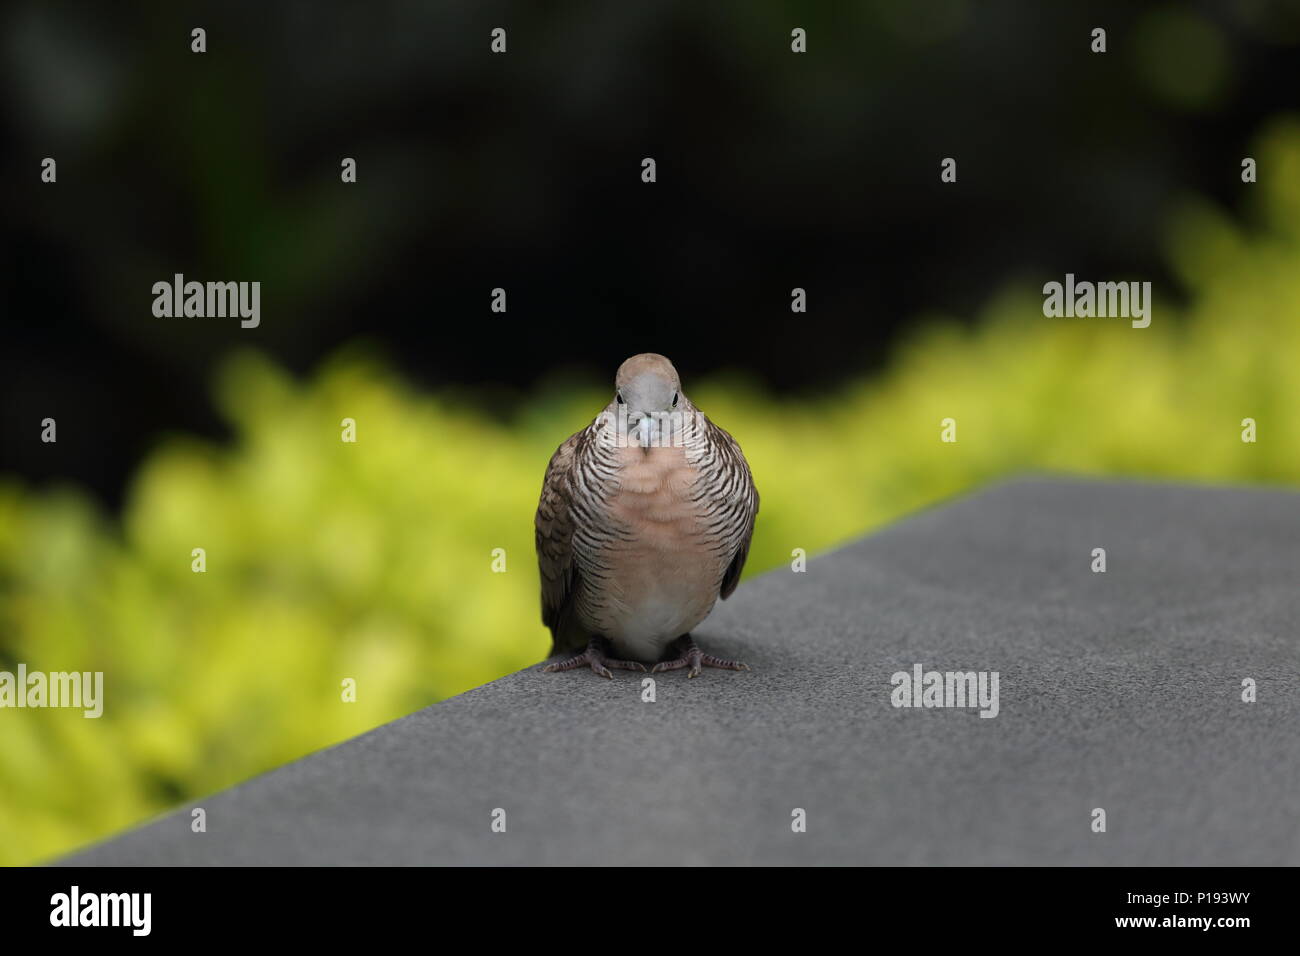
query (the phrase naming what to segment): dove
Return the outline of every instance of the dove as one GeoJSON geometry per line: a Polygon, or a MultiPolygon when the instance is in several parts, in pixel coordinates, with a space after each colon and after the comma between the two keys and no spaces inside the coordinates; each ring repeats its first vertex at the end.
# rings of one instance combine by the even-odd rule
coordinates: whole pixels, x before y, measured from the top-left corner
{"type": "Polygon", "coordinates": [[[616,372],[614,396],[590,425],[563,441],[548,463],[535,519],[535,540],[540,572],[542,621],[552,634],[552,653],[573,655],[544,667],[548,673],[586,667],[609,679],[613,669],[657,672],[684,669],[694,678],[706,667],[749,671],[748,664],[703,653],[690,635],[718,601],[734,593],[749,551],[760,500],[747,462],[738,443],[691,403],[670,360],[657,353],[642,353],[627,359],[616,372]]]}

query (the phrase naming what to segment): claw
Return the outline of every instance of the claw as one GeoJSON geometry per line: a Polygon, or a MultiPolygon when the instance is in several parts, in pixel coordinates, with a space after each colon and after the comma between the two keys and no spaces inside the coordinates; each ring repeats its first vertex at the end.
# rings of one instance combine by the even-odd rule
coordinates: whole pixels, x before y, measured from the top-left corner
{"type": "Polygon", "coordinates": [[[600,638],[592,638],[585,650],[565,660],[549,664],[543,667],[543,673],[561,672],[587,666],[596,674],[607,679],[614,678],[610,668],[645,672],[647,668],[638,662],[622,660],[606,657],[601,646],[600,638]]]}
{"type": "Polygon", "coordinates": [[[680,657],[659,662],[652,669],[652,673],[656,673],[685,668],[689,668],[687,678],[699,677],[704,667],[712,667],[722,669],[750,671],[751,667],[743,662],[721,658],[713,655],[703,654],[688,633],[676,641],[680,651],[680,657]]]}

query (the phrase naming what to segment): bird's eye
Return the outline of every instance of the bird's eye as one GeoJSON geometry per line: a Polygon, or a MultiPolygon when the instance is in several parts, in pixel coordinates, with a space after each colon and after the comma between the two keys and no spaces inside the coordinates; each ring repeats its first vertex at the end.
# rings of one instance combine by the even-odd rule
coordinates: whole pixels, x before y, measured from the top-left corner
{"type": "Polygon", "coordinates": [[[620,404],[626,404],[620,390],[616,394],[617,402],[620,404]]]}
{"type": "Polygon", "coordinates": [[[675,391],[672,400],[672,407],[676,407],[678,403],[679,393],[675,391]]]}

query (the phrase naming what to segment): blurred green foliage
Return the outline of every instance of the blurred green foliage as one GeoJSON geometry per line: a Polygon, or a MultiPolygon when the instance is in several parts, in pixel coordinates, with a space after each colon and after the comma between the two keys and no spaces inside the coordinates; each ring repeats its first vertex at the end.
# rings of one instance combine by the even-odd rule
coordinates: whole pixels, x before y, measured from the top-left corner
{"type": "MultiPolygon", "coordinates": [[[[215,395],[239,436],[228,448],[168,437],[142,463],[119,521],[101,514],[76,489],[33,492],[10,480],[0,482],[0,669],[104,671],[106,708],[99,721],[71,711],[0,711],[0,862],[44,859],[541,659],[549,645],[538,611],[530,522],[545,463],[558,441],[590,420],[609,394],[604,386],[554,388],[487,413],[473,403],[418,393],[365,351],[348,350],[302,384],[254,353],[227,365],[215,395]],[[357,444],[339,440],[344,417],[357,420],[357,444]],[[207,573],[191,572],[191,549],[206,548],[207,573]],[[490,573],[494,548],[506,549],[508,573],[490,573]],[[341,703],[340,683],[357,680],[357,703],[341,703]]],[[[1028,469],[1234,482],[1300,483],[1300,123],[1276,122],[1257,145],[1261,184],[1246,187],[1249,232],[1203,201],[1188,200],[1170,225],[1169,256],[1184,284],[1186,308],[1176,315],[1169,290],[1156,290],[1152,327],[1136,331],[1123,319],[1044,319],[1038,286],[1010,288],[988,306],[972,332],[938,316],[920,324],[883,374],[818,401],[775,400],[741,379],[687,384],[696,402],[743,443],[764,498],[749,573],[782,565],[796,546],[817,551],[987,481],[1028,469]],[[958,421],[958,443],[939,442],[940,420],[958,421]],[[1258,420],[1258,443],[1239,440],[1244,417],[1258,420]]]]}

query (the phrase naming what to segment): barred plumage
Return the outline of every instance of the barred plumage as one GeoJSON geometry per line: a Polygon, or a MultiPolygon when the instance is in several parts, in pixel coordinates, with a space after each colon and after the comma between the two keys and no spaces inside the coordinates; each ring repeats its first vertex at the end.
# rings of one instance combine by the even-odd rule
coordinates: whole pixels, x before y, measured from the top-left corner
{"type": "Polygon", "coordinates": [[[570,437],[554,453],[547,468],[535,522],[541,584],[542,619],[553,635],[552,653],[588,648],[578,661],[609,677],[604,666],[640,666],[604,657],[598,641],[607,640],[619,657],[650,662],[658,660],[667,644],[680,639],[683,657],[660,665],[662,669],[689,665],[693,677],[701,665],[744,666],[702,655],[689,639],[689,631],[703,620],[719,597],[726,599],[735,590],[748,553],[759,502],[747,461],[735,440],[692,405],[681,391],[676,371],[665,357],[647,353],[627,360],[617,373],[615,398],[588,427],[570,437]]]}

